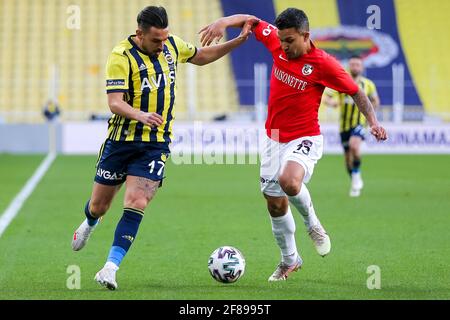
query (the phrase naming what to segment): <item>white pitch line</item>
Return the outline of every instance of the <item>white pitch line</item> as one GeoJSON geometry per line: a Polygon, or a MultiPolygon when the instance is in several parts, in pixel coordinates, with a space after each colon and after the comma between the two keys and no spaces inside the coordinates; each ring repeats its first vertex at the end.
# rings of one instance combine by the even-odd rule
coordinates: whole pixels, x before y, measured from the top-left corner
{"type": "Polygon", "coordinates": [[[41,179],[45,174],[50,167],[52,163],[56,157],[56,153],[49,153],[22,189],[16,196],[7,208],[0,217],[0,238],[4,232],[11,222],[19,212],[24,203],[31,194],[41,179]]]}

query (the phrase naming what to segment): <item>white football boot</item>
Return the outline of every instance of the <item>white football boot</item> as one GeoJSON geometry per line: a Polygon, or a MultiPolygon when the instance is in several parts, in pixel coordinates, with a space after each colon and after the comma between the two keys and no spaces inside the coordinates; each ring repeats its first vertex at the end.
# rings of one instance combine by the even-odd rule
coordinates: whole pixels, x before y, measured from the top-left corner
{"type": "Polygon", "coordinates": [[[356,172],[358,173],[352,173],[352,178],[350,194],[351,197],[356,197],[360,196],[362,188],[363,188],[364,184],[360,172],[356,172]]]}
{"type": "Polygon", "coordinates": [[[72,241],[72,248],[74,251],[78,251],[82,249],[86,244],[90,236],[99,222],[97,222],[97,224],[93,226],[89,226],[86,218],[83,222],[74,233],[72,241]]]}
{"type": "Polygon", "coordinates": [[[355,189],[351,188],[349,194],[350,197],[359,197],[361,193],[361,190],[357,189],[355,189]]]}
{"type": "Polygon", "coordinates": [[[117,289],[118,286],[116,280],[116,273],[119,268],[118,266],[113,263],[108,261],[105,265],[95,276],[94,280],[98,282],[101,285],[109,289],[109,290],[113,290],[117,289]]]}
{"type": "Polygon", "coordinates": [[[279,263],[276,269],[273,273],[269,278],[268,281],[270,282],[283,281],[287,280],[288,277],[291,272],[295,272],[299,270],[301,267],[303,263],[303,262],[299,255],[296,262],[292,265],[288,265],[281,262],[279,263]]]}
{"type": "Polygon", "coordinates": [[[313,242],[316,249],[317,253],[323,257],[329,253],[331,249],[331,243],[330,239],[328,235],[324,229],[319,223],[318,225],[310,227],[308,231],[308,233],[313,242]]]}

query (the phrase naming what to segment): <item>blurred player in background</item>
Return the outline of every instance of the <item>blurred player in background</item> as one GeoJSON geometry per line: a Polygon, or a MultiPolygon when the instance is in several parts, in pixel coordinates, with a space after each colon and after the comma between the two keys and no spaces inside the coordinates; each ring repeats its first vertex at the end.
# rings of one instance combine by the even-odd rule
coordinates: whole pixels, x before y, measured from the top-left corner
{"type": "Polygon", "coordinates": [[[318,121],[318,111],[324,88],[329,87],[352,96],[359,109],[367,119],[370,126],[370,130],[377,140],[385,140],[387,136],[386,131],[379,124],[370,101],[365,94],[342,67],[337,60],[322,50],[316,48],[310,39],[309,24],[306,14],[301,10],[289,7],[276,18],[275,26],[249,15],[235,15],[222,18],[202,29],[201,45],[209,45],[215,40],[222,38],[227,27],[243,27],[251,24],[257,40],[263,43],[271,53],[274,61],[271,76],[267,118],[265,127],[268,137],[261,155],[261,190],[266,200],[271,219],[273,235],[281,251],[281,261],[268,280],[273,281],[286,280],[290,273],[299,269],[303,262],[297,250],[295,238],[295,223],[289,207],[289,202],[294,205],[301,214],[318,253],[323,256],[329,253],[331,248],[330,239],[316,215],[306,183],[311,179],[315,165],[322,155],[323,141],[318,121]]]}
{"type": "Polygon", "coordinates": [[[172,135],[173,113],[176,91],[177,64],[189,62],[196,65],[204,65],[215,61],[246,41],[251,31],[251,26],[244,27],[239,36],[225,43],[211,47],[198,49],[193,45],[169,33],[167,12],[163,7],[150,6],[143,9],[137,17],[138,27],[135,34],[120,42],[112,51],[106,64],[106,88],[110,110],[113,114],[109,121],[107,138],[99,153],[96,176],[91,197],[85,207],[86,218],[75,232],[72,241],[73,250],[78,251],[84,247],[99,220],[108,210],[114,197],[122,184],[126,183],[123,214],[115,230],[114,240],[105,265],[95,276],[96,281],[112,290],[117,289],[116,273],[122,260],[134,241],[145,209],[162,183],[165,163],[170,153],[169,146],[172,135]]]}
{"type": "MultiPolygon", "coordinates": [[[[345,162],[347,171],[351,178],[350,196],[355,198],[359,196],[363,187],[363,182],[360,169],[361,163],[361,146],[366,134],[366,120],[359,109],[357,108],[353,99],[348,94],[342,93],[327,89],[323,97],[325,103],[330,106],[340,108],[340,126],[339,126],[341,141],[345,154],[345,162]]],[[[353,79],[368,97],[375,110],[380,104],[375,84],[370,80],[362,76],[364,69],[362,58],[359,56],[352,56],[349,60],[349,71],[353,79]]]]}

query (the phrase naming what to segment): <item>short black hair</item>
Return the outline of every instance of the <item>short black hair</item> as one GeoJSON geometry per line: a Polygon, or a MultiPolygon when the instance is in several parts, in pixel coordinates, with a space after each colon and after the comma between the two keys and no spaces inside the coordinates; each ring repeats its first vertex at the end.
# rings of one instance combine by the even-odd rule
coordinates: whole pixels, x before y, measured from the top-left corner
{"type": "Polygon", "coordinates": [[[137,21],[138,27],[142,29],[142,30],[146,30],[151,27],[155,27],[159,29],[164,29],[168,27],[168,18],[167,13],[164,7],[160,6],[159,7],[155,6],[147,6],[139,13],[137,17],[137,21]]]}
{"type": "Polygon", "coordinates": [[[352,59],[357,59],[362,60],[362,57],[360,55],[354,54],[351,56],[350,56],[349,60],[352,59]]]}
{"type": "Polygon", "coordinates": [[[300,31],[309,31],[309,21],[307,16],[304,11],[296,8],[288,8],[281,12],[278,16],[275,21],[275,26],[281,30],[291,28],[295,28],[300,31]]]}

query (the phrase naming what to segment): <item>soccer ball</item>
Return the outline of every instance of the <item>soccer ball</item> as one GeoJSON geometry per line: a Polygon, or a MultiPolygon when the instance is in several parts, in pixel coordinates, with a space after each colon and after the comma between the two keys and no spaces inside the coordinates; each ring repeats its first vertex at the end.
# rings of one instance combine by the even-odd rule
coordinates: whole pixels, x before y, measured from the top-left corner
{"type": "Polygon", "coordinates": [[[245,271],[245,260],[241,252],[237,249],[233,247],[229,246],[222,246],[215,250],[211,255],[208,262],[208,268],[211,275],[214,279],[220,282],[225,283],[232,283],[237,281],[241,277],[242,277],[245,271]]]}

